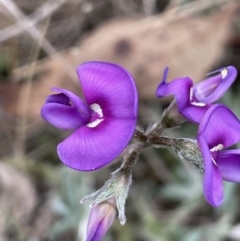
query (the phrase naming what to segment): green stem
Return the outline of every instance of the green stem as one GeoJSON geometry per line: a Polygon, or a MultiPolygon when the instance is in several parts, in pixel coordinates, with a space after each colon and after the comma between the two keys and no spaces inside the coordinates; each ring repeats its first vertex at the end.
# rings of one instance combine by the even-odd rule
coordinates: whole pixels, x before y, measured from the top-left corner
{"type": "Polygon", "coordinates": [[[176,139],[174,139],[166,137],[160,136],[162,137],[154,136],[150,136],[148,139],[149,146],[150,145],[160,145],[166,147],[174,147],[176,144],[176,139]]]}

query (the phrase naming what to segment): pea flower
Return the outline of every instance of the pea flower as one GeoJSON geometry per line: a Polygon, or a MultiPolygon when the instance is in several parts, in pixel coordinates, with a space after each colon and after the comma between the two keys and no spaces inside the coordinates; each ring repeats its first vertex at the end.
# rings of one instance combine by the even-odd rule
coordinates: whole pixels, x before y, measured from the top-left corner
{"type": "Polygon", "coordinates": [[[92,207],[88,222],[87,229],[87,237],[86,241],[101,241],[112,224],[116,216],[116,208],[113,203],[109,200],[96,205],[92,207]]]}
{"type": "Polygon", "coordinates": [[[204,170],[205,168],[203,185],[205,198],[212,206],[220,206],[223,200],[223,187],[222,180],[233,182],[240,182],[240,149],[232,150],[224,150],[240,141],[240,122],[233,112],[223,105],[219,104],[211,106],[205,114],[199,126],[197,138],[204,162],[204,170]]]}
{"type": "Polygon", "coordinates": [[[214,102],[223,96],[223,95],[235,80],[237,72],[234,66],[229,66],[215,71],[208,74],[218,73],[217,75],[206,79],[201,82],[197,84],[193,84],[193,81],[189,77],[177,78],[168,83],[166,81],[169,68],[165,68],[163,77],[161,82],[157,88],[156,93],[157,98],[164,97],[170,95],[174,95],[177,105],[179,112],[187,119],[192,122],[199,124],[204,114],[208,109],[212,105],[210,104],[214,102]]]}
{"type": "Polygon", "coordinates": [[[84,95],[85,101],[72,92],[61,88],[51,88],[56,94],[48,96],[46,102],[41,110],[41,114],[44,119],[56,127],[63,130],[71,130],[74,132],[58,145],[57,150],[58,155],[62,162],[69,167],[81,171],[91,171],[103,167],[113,161],[124,149],[132,137],[136,124],[138,99],[136,87],[133,79],[129,73],[123,68],[117,65],[110,63],[93,61],[84,63],[77,68],[77,72],[84,95]]]}

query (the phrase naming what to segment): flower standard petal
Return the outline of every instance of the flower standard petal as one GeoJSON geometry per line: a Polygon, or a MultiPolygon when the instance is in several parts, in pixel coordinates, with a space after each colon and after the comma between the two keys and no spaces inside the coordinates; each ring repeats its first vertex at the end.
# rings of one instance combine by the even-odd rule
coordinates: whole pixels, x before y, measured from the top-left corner
{"type": "Polygon", "coordinates": [[[216,104],[211,107],[208,110],[204,116],[199,126],[198,135],[199,135],[203,136],[207,143],[210,149],[220,144],[221,144],[226,148],[232,145],[237,143],[240,139],[240,122],[233,112],[225,106],[220,104],[216,104]]]}
{"type": "Polygon", "coordinates": [[[240,151],[239,149],[237,150],[231,150],[221,151],[218,155],[217,159],[216,160],[217,165],[221,173],[223,179],[227,181],[234,182],[240,182],[240,151]]]}
{"type": "MultiPolygon", "coordinates": [[[[225,68],[222,68],[218,70],[219,74],[213,77],[204,80],[193,86],[193,92],[196,98],[200,101],[206,103],[212,103],[222,97],[224,93],[225,93],[235,80],[237,75],[237,71],[235,67],[231,66],[229,66],[225,68]]],[[[213,73],[216,72],[215,70],[213,73]]]]}
{"type": "Polygon", "coordinates": [[[79,77],[81,86],[87,103],[90,105],[96,103],[101,107],[103,111],[103,115],[110,118],[116,118],[137,119],[137,107],[138,103],[137,92],[136,88],[135,83],[128,71],[121,67],[115,64],[110,63],[93,61],[94,62],[88,62],[81,65],[77,68],[77,73],[79,77]]]}
{"type": "Polygon", "coordinates": [[[106,119],[99,124],[93,128],[86,126],[78,129],[62,142],[59,144],[57,149],[59,157],[65,165],[77,170],[82,171],[92,171],[100,168],[108,164],[112,161],[121,153],[128,143],[132,136],[136,125],[136,120],[120,119],[106,119]]]}

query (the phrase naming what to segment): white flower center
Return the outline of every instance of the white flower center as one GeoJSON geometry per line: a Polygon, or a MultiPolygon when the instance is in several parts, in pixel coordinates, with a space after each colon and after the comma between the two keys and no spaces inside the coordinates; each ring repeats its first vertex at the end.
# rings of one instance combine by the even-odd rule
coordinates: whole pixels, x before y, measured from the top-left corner
{"type": "Polygon", "coordinates": [[[223,68],[221,71],[222,79],[223,79],[227,76],[228,72],[228,69],[227,68],[223,68]]]}
{"type": "Polygon", "coordinates": [[[87,124],[88,127],[93,128],[100,124],[103,120],[103,112],[100,106],[101,105],[99,105],[95,103],[91,105],[90,104],[90,108],[95,112],[98,117],[99,118],[97,118],[91,122],[87,124]]]}
{"type": "Polygon", "coordinates": [[[193,97],[193,89],[191,86],[190,92],[190,96],[189,96],[191,104],[195,106],[199,106],[202,107],[206,105],[205,103],[201,102],[192,101],[193,97]]]}
{"type": "MultiPolygon", "coordinates": [[[[211,149],[210,148],[210,152],[213,152],[220,151],[224,148],[223,144],[217,144],[219,145],[215,146],[211,149]]],[[[213,157],[212,156],[212,161],[217,167],[217,164],[213,157]]]]}
{"type": "Polygon", "coordinates": [[[90,108],[99,115],[100,119],[101,118],[103,117],[103,113],[101,108],[100,105],[99,105],[95,103],[91,105],[90,104],[90,108]]]}
{"type": "Polygon", "coordinates": [[[195,106],[199,106],[202,107],[206,105],[205,103],[199,102],[191,102],[191,104],[195,106]]]}
{"type": "Polygon", "coordinates": [[[217,164],[215,160],[213,159],[215,158],[212,158],[212,162],[217,166],[217,164]]]}
{"type": "Polygon", "coordinates": [[[223,149],[224,148],[223,144],[217,144],[219,145],[215,146],[211,149],[209,150],[212,152],[219,151],[223,149]]]}

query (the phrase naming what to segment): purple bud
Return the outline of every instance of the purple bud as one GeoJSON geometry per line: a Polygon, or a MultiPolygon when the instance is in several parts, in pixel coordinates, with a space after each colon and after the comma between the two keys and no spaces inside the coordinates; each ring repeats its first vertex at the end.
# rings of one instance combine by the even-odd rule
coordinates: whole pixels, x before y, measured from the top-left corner
{"type": "Polygon", "coordinates": [[[86,241],[99,241],[103,239],[110,226],[111,226],[116,216],[116,207],[111,200],[109,200],[98,204],[93,207],[92,207],[88,222],[87,231],[87,236],[86,241]]]}

